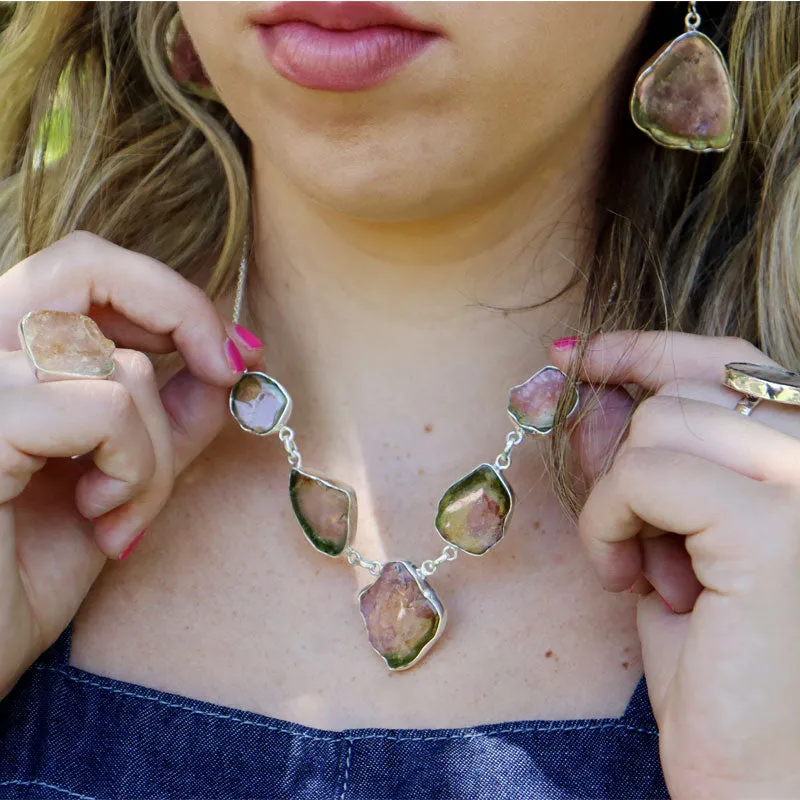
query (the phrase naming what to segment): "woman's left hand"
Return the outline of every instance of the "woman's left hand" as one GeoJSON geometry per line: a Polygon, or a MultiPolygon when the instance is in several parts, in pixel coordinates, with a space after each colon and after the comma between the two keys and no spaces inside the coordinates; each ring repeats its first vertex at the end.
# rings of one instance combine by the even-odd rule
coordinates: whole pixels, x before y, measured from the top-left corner
{"type": "MultiPolygon", "coordinates": [[[[746,341],[681,334],[619,332],[592,339],[581,377],[591,384],[637,384],[656,393],[635,411],[628,435],[609,471],[594,485],[579,519],[580,537],[605,589],[623,592],[634,584],[654,587],[638,601],[637,621],[648,688],[660,732],[660,756],[672,798],[800,798],[800,408],[764,401],[747,417],[733,410],[741,395],[721,385],[726,362],[775,363],[746,341]]],[[[566,369],[572,351],[553,349],[554,363],[566,369]]]]}

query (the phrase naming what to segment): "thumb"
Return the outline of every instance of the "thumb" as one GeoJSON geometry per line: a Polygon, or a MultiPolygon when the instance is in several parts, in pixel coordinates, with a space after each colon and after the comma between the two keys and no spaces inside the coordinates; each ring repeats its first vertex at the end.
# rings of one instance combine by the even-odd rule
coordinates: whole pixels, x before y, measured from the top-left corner
{"type": "Polygon", "coordinates": [[[626,432],[633,400],[623,387],[595,386],[588,384],[580,384],[579,389],[581,407],[584,411],[572,435],[571,441],[573,450],[577,456],[580,467],[590,485],[596,480],[615,454],[619,443],[626,432]]]}
{"type": "Polygon", "coordinates": [[[198,379],[186,369],[182,369],[171,378],[160,392],[162,402],[169,418],[173,434],[174,458],[174,473],[175,477],[181,474],[189,465],[217,436],[225,423],[228,413],[227,399],[230,389],[223,387],[213,386],[198,379]]]}

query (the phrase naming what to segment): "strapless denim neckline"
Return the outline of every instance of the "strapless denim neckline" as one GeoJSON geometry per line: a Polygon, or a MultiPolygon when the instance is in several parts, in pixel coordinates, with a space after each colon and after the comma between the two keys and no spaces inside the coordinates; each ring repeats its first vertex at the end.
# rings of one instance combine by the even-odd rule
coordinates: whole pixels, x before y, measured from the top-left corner
{"type": "Polygon", "coordinates": [[[659,760],[657,729],[642,676],[622,717],[574,720],[521,720],[459,728],[358,728],[327,730],[209,703],[96,675],[69,665],[71,625],[28,670],[0,705],[0,798],[104,800],[112,798],[251,800],[521,800],[525,798],[615,800],[668,799],[659,760]]]}

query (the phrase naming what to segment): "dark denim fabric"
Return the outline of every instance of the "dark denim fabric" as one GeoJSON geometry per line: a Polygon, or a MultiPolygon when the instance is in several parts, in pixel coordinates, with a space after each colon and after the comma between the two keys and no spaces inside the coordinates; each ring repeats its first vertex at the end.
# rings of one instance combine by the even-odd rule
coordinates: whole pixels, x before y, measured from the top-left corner
{"type": "Polygon", "coordinates": [[[618,718],[558,721],[518,721],[452,729],[363,729],[325,730],[211,704],[99,676],[69,666],[70,628],[25,674],[10,695],[0,702],[0,797],[45,800],[126,798],[313,800],[519,800],[523,798],[645,800],[668,797],[659,763],[657,730],[642,677],[624,715],[618,718]]]}

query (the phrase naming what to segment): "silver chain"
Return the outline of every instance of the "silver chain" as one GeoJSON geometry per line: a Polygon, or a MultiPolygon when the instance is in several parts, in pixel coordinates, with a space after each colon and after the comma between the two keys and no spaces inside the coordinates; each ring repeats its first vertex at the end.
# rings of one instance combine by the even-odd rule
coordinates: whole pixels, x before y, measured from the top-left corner
{"type": "Polygon", "coordinates": [[[505,449],[496,458],[494,462],[494,466],[497,470],[502,471],[508,469],[511,465],[512,450],[524,440],[525,433],[518,427],[514,427],[516,428],[507,435],[505,449]]]}
{"type": "Polygon", "coordinates": [[[373,576],[379,576],[384,565],[383,562],[369,560],[362,557],[360,553],[351,546],[348,545],[344,550],[348,563],[353,566],[358,566],[367,569],[373,576]]]}
{"type": "Polygon", "coordinates": [[[701,18],[696,8],[696,4],[695,0],[691,0],[688,4],[689,10],[685,18],[686,31],[695,31],[700,26],[701,18]]]}
{"type": "Polygon", "coordinates": [[[427,577],[433,574],[437,570],[438,566],[446,561],[452,561],[456,559],[458,555],[458,549],[452,545],[449,544],[444,546],[441,555],[432,560],[429,559],[422,562],[420,566],[417,570],[423,577],[427,577]]]}
{"type": "Polygon", "coordinates": [[[278,431],[278,435],[285,448],[290,466],[297,469],[302,469],[302,456],[295,442],[295,434],[293,429],[287,425],[283,425],[278,431]]]}
{"type": "Polygon", "coordinates": [[[246,234],[244,242],[238,277],[233,310],[232,317],[234,323],[239,324],[247,274],[249,251],[249,234],[246,234]]]}

